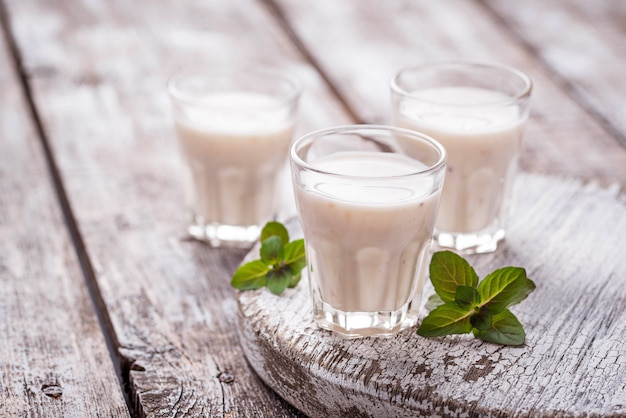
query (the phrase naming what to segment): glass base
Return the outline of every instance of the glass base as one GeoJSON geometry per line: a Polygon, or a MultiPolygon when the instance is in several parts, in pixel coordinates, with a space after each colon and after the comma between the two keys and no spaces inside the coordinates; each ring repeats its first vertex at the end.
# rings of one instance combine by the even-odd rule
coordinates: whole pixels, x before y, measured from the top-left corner
{"type": "Polygon", "coordinates": [[[206,224],[202,222],[194,221],[188,228],[188,232],[193,238],[208,243],[213,247],[223,247],[248,248],[258,240],[262,228],[258,225],[244,226],[225,225],[217,223],[206,224]]]}
{"type": "Polygon", "coordinates": [[[364,337],[390,337],[402,330],[415,326],[418,319],[417,312],[411,312],[410,303],[397,311],[363,312],[344,312],[333,308],[326,303],[320,302],[314,309],[315,320],[320,328],[332,331],[347,339],[352,339],[364,337]]]}
{"type": "Polygon", "coordinates": [[[479,232],[475,234],[467,233],[454,233],[435,231],[434,243],[435,250],[444,249],[450,249],[461,254],[469,254],[488,253],[497,251],[498,243],[504,239],[506,233],[502,228],[492,233],[479,232]]]}

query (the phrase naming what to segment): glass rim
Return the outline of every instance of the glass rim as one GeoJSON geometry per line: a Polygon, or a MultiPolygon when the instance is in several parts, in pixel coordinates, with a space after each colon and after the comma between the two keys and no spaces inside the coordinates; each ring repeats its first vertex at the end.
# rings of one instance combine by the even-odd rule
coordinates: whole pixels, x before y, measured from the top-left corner
{"type": "MultiPolygon", "coordinates": [[[[257,76],[268,76],[278,80],[286,82],[291,85],[292,91],[284,96],[277,96],[276,103],[260,105],[256,104],[244,105],[240,108],[249,109],[258,109],[279,108],[297,102],[302,93],[303,89],[302,84],[299,79],[290,73],[280,69],[270,66],[261,65],[255,66],[245,66],[241,65],[231,66],[220,65],[222,66],[192,66],[181,69],[173,73],[167,81],[167,89],[171,99],[186,104],[206,107],[209,108],[221,108],[221,106],[210,103],[191,94],[181,91],[179,84],[181,81],[191,76],[201,76],[208,80],[212,77],[217,76],[222,76],[227,78],[231,78],[235,75],[247,74],[257,76]]],[[[249,89],[242,89],[238,91],[246,91],[249,89]]]]}
{"type": "Polygon", "coordinates": [[[298,168],[324,175],[359,180],[380,180],[398,178],[408,178],[414,176],[421,176],[435,173],[445,166],[447,162],[447,153],[442,144],[437,141],[432,137],[418,131],[387,125],[361,124],[350,124],[316,130],[299,137],[291,145],[289,155],[291,160],[298,168]],[[321,169],[305,161],[298,155],[297,150],[304,144],[311,141],[316,137],[325,136],[335,134],[352,134],[359,133],[362,131],[384,131],[390,133],[395,133],[408,135],[416,137],[433,147],[440,154],[435,164],[425,164],[427,168],[404,174],[398,175],[376,176],[369,176],[347,175],[321,169]]]}
{"type": "Polygon", "coordinates": [[[496,106],[511,104],[530,97],[533,86],[532,80],[526,73],[511,66],[497,63],[493,63],[481,61],[459,60],[450,60],[446,61],[439,61],[406,67],[400,70],[389,81],[391,92],[412,100],[455,107],[473,107],[496,106]],[[523,87],[519,93],[501,100],[476,104],[458,104],[447,102],[440,102],[422,98],[408,91],[399,85],[399,78],[407,73],[431,69],[434,68],[463,68],[486,69],[498,70],[504,73],[510,74],[523,82],[523,87]]]}

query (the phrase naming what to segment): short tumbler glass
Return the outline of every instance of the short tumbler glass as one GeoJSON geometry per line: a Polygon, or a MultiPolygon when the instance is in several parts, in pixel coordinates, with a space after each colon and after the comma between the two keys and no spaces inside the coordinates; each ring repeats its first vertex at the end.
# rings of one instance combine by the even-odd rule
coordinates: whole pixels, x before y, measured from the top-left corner
{"type": "Polygon", "coordinates": [[[528,76],[517,70],[506,66],[472,62],[457,61],[429,64],[403,69],[391,79],[392,110],[394,125],[419,131],[433,137],[445,147],[448,153],[448,164],[440,211],[436,225],[435,240],[439,247],[450,248],[462,253],[481,253],[495,251],[499,241],[504,238],[507,207],[528,114],[532,83],[528,76]]]}
{"type": "Polygon", "coordinates": [[[179,147],[184,158],[186,199],[193,216],[188,231],[194,238],[208,242],[214,246],[248,246],[257,239],[263,223],[273,218],[277,209],[277,189],[286,160],[292,136],[301,89],[299,81],[275,69],[256,68],[204,68],[184,70],[174,75],[169,82],[168,87],[173,109],[179,147]]]}
{"type": "Polygon", "coordinates": [[[443,147],[433,139],[417,132],[388,126],[364,125],[349,125],[314,132],[297,139],[291,147],[290,158],[297,209],[306,245],[307,269],[317,325],[348,338],[367,336],[388,336],[416,324],[438,207],[445,173],[446,153],[443,147]]]}

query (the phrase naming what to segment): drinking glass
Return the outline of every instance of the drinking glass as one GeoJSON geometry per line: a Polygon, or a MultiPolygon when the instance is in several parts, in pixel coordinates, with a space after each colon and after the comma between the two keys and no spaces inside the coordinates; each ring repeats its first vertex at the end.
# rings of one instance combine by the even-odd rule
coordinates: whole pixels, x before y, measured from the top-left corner
{"type": "Polygon", "coordinates": [[[185,163],[184,181],[187,204],[191,212],[191,222],[187,230],[193,238],[209,242],[214,246],[248,246],[258,238],[262,224],[274,217],[277,207],[277,188],[289,148],[295,123],[297,106],[301,92],[300,84],[295,78],[278,70],[256,67],[242,68],[202,68],[182,70],[170,79],[168,87],[173,109],[179,147],[185,163]]]}
{"type": "Polygon", "coordinates": [[[528,115],[532,83],[527,75],[511,67],[475,62],[455,61],[422,65],[401,70],[391,79],[392,110],[394,125],[419,131],[433,137],[445,147],[448,154],[446,181],[435,232],[435,240],[439,247],[450,248],[462,253],[481,253],[495,251],[499,242],[504,238],[507,208],[528,115]]]}
{"type": "Polygon", "coordinates": [[[348,338],[367,336],[388,336],[416,324],[424,280],[445,171],[446,153],[443,147],[433,139],[414,131],[387,126],[365,125],[350,125],[313,132],[296,140],[291,147],[290,158],[297,210],[306,243],[307,269],[317,325],[348,338]]]}

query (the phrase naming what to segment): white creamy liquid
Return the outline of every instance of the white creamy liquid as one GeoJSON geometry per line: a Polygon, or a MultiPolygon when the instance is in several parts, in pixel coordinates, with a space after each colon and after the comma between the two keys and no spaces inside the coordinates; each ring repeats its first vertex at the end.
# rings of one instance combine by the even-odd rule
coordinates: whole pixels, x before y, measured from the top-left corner
{"type": "Polygon", "coordinates": [[[513,103],[509,106],[489,107],[488,103],[507,100],[508,96],[496,91],[469,87],[448,87],[422,90],[411,93],[425,101],[405,100],[398,105],[395,123],[399,126],[419,131],[436,139],[446,148],[448,155],[447,169],[443,194],[436,227],[441,231],[460,233],[477,232],[493,225],[502,215],[503,203],[509,187],[507,181],[513,177],[507,174],[515,171],[527,115],[522,114],[518,106],[513,103]],[[453,103],[459,106],[437,106],[430,103],[453,103]]]}
{"type": "Polygon", "coordinates": [[[262,94],[245,92],[226,92],[213,94],[202,99],[202,110],[188,110],[176,118],[176,125],[182,150],[189,167],[187,191],[188,202],[195,214],[201,216],[205,222],[244,226],[258,225],[272,218],[275,208],[277,178],[283,166],[292,136],[293,124],[287,116],[287,111],[279,107],[277,99],[262,94]],[[276,110],[269,112],[254,110],[254,106],[275,106],[276,110]]]}
{"type": "MultiPolygon", "coordinates": [[[[438,205],[438,190],[433,191],[433,176],[418,178],[414,176],[408,178],[398,177],[391,182],[387,179],[368,188],[349,178],[332,178],[312,172],[301,173],[303,186],[296,186],[296,198],[306,242],[309,273],[315,278],[322,300],[336,309],[346,312],[364,312],[397,311],[411,299],[416,289],[421,289],[438,205]]],[[[402,155],[389,153],[351,152],[338,153],[312,161],[315,168],[335,173],[357,176],[400,176],[423,169],[423,165],[402,155]]]]}

